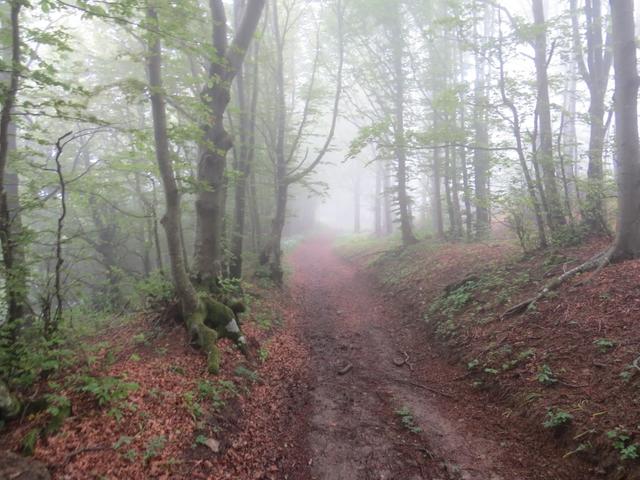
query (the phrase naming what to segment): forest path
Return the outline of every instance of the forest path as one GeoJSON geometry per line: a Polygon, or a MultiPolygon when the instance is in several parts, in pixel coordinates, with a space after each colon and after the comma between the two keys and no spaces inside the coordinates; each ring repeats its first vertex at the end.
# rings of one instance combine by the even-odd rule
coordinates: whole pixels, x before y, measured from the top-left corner
{"type": "Polygon", "coordinates": [[[544,469],[545,464],[521,446],[514,446],[506,433],[491,422],[491,413],[481,405],[472,406],[452,380],[461,372],[440,359],[417,336],[423,332],[414,328],[415,322],[400,313],[400,309],[382,296],[372,279],[335,254],[330,236],[319,236],[307,240],[294,251],[290,258],[293,270],[290,286],[298,324],[311,357],[311,385],[310,412],[301,412],[299,421],[307,422],[306,450],[313,479],[341,480],[378,479],[432,479],[499,480],[559,478],[544,469]],[[413,368],[413,362],[423,365],[426,361],[435,378],[421,378],[413,368]],[[410,365],[397,366],[393,361],[403,359],[408,353],[410,365]],[[407,413],[403,416],[397,413],[401,408],[407,413]]]}

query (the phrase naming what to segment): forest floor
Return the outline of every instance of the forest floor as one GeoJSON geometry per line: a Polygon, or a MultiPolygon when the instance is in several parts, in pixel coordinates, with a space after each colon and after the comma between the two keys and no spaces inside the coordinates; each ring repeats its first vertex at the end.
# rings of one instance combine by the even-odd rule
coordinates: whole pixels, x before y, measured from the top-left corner
{"type": "MultiPolygon", "coordinates": [[[[71,398],[74,410],[59,432],[36,441],[35,458],[45,464],[56,479],[98,478],[118,479],[170,478],[328,480],[354,479],[513,480],[639,479],[640,471],[635,455],[640,454],[638,417],[639,377],[633,362],[640,352],[640,285],[640,261],[606,267],[594,281],[579,287],[577,278],[527,314],[503,320],[500,315],[506,307],[532,293],[553,276],[604,247],[606,240],[523,258],[510,241],[452,245],[424,242],[404,250],[381,242],[341,242],[323,233],[302,241],[288,257],[288,286],[282,293],[257,289],[243,328],[249,337],[260,341],[259,361],[248,363],[230,344],[223,342],[223,367],[220,376],[208,376],[202,354],[189,347],[183,327],[176,323],[150,327],[152,319],[144,317],[95,338],[89,373],[96,378],[119,378],[139,385],[123,402],[100,405],[84,389],[63,392],[71,398]]],[[[0,444],[16,452],[35,426],[42,425],[43,413],[11,424],[0,437],[0,444]]]]}

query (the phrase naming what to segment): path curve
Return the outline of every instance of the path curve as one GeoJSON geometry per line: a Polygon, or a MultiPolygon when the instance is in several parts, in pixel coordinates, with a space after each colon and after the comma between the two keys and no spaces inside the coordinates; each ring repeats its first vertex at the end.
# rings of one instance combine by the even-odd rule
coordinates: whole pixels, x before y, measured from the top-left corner
{"type": "Polygon", "coordinates": [[[308,457],[313,480],[417,479],[450,480],[537,480],[562,478],[553,468],[526,452],[526,447],[512,444],[508,437],[487,422],[488,431],[483,431],[484,412],[481,405],[472,407],[459,397],[450,382],[434,383],[412,368],[416,362],[429,362],[438,372],[438,378],[459,375],[459,370],[439,359],[424,341],[424,348],[416,349],[416,336],[425,332],[415,328],[414,319],[406,318],[380,292],[371,278],[338,256],[333,249],[331,236],[324,235],[305,240],[289,258],[293,270],[290,287],[296,322],[311,357],[311,393],[305,452],[308,457]],[[406,354],[410,362],[399,366],[406,354]],[[407,413],[403,417],[398,413],[399,409],[407,413]],[[533,472],[531,462],[539,467],[533,472]]]}

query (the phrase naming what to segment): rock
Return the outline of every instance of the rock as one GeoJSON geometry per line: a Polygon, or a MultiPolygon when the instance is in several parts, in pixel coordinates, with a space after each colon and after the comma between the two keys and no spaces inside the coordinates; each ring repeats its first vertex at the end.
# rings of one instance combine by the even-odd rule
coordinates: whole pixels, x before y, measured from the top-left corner
{"type": "Polygon", "coordinates": [[[51,476],[45,466],[40,462],[26,458],[11,452],[0,452],[0,479],[25,480],[50,480],[51,476]]]}
{"type": "Polygon", "coordinates": [[[8,388],[4,382],[0,381],[0,419],[8,419],[16,417],[20,412],[21,407],[20,403],[16,397],[12,395],[8,388]]]}
{"type": "Polygon", "coordinates": [[[220,442],[212,438],[208,438],[204,443],[204,445],[208,447],[211,451],[215,453],[219,453],[220,449],[220,442]]]}

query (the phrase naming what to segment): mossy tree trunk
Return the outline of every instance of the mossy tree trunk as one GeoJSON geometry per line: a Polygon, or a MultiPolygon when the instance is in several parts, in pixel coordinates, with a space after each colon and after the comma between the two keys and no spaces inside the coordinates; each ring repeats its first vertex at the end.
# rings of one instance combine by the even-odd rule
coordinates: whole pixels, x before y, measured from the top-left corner
{"type": "MultiPolygon", "coordinates": [[[[162,50],[159,36],[155,36],[150,39],[147,63],[152,110],[156,157],[165,193],[166,212],[161,222],[166,234],[173,281],[191,341],[201,347],[207,356],[208,369],[210,373],[218,373],[220,358],[216,342],[222,336],[234,339],[243,349],[245,343],[233,313],[229,308],[207,296],[200,297],[188,276],[182,252],[182,239],[180,233],[181,212],[180,203],[180,194],[171,162],[167,130],[166,106],[162,81],[162,50]]],[[[147,19],[154,27],[154,31],[160,31],[157,10],[149,3],[147,10],[147,19]]]]}

